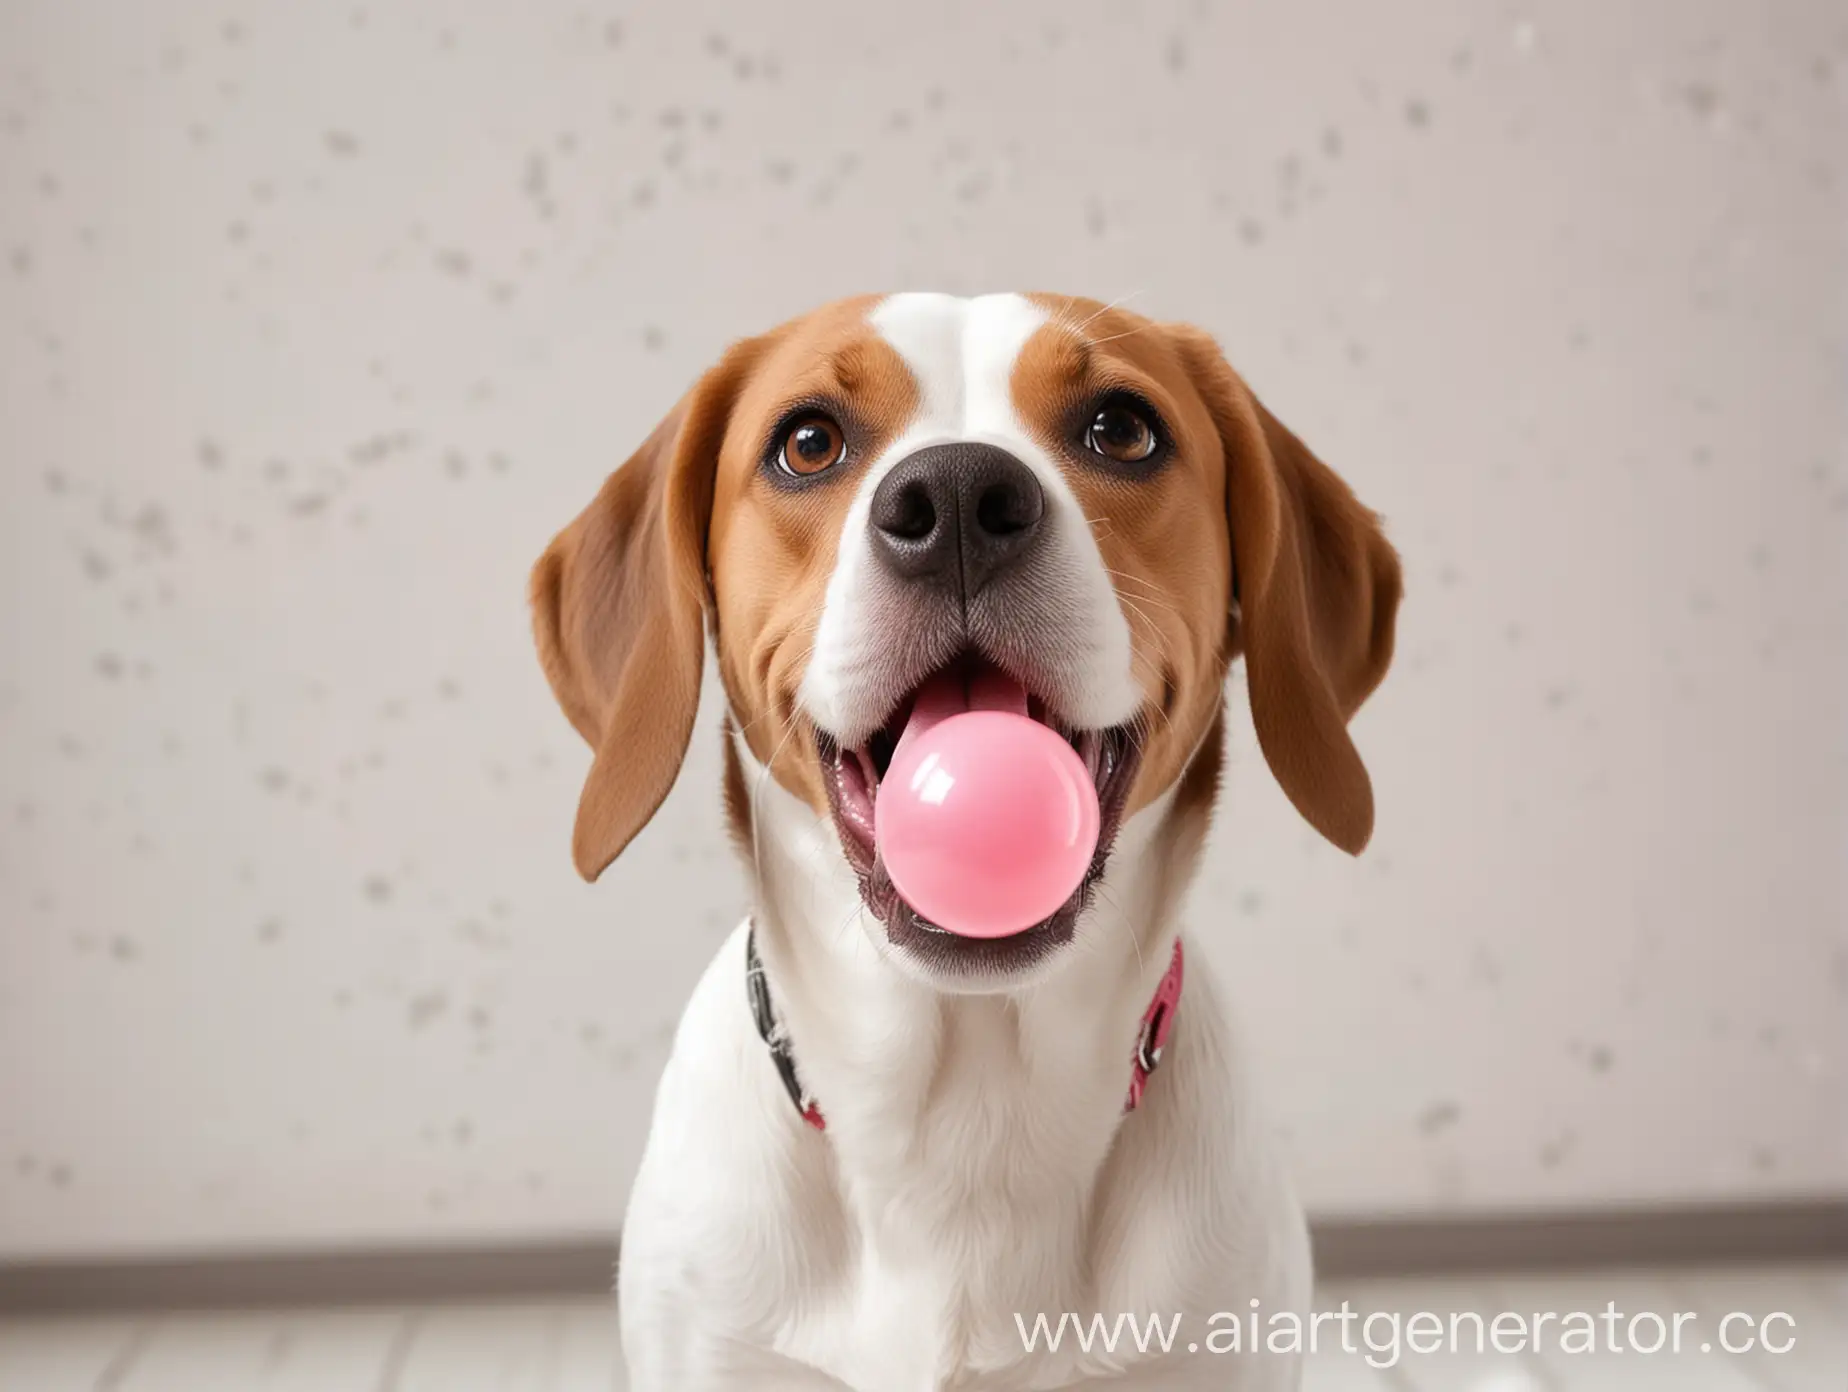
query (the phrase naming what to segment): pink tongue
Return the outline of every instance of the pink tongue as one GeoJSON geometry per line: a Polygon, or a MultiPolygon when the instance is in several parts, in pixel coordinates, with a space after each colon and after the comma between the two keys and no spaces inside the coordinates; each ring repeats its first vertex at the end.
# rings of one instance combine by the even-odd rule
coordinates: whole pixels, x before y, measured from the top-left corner
{"type": "Polygon", "coordinates": [[[945,719],[972,710],[992,710],[1010,712],[1023,716],[1029,715],[1028,698],[1025,688],[997,668],[983,667],[971,676],[960,671],[940,673],[928,679],[918,691],[909,717],[894,750],[893,759],[914,739],[945,719]]]}

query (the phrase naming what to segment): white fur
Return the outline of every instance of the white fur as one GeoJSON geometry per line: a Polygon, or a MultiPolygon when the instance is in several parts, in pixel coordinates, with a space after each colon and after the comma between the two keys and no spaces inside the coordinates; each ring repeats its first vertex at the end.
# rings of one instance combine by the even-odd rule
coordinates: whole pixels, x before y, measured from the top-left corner
{"type": "MultiPolygon", "coordinates": [[[[784,1092],[746,1006],[742,925],[702,977],[678,1030],[625,1223],[620,1281],[623,1337],[634,1392],[850,1388],[873,1392],[1090,1387],[1286,1392],[1298,1385],[1298,1360],[1284,1355],[1186,1353],[1212,1332],[1211,1315],[1306,1310],[1309,1274],[1306,1232],[1203,955],[1189,954],[1184,996],[1164,1060],[1136,1114],[1121,1115],[1140,1016],[1166,966],[1176,933],[1165,796],[1124,824],[1097,900],[1044,978],[989,995],[948,995],[893,962],[881,928],[864,910],[832,827],[767,775],[737,738],[755,811],[758,945],[804,1081],[827,1115],[825,1135],[804,1126],[784,1092]],[[1060,1313],[1184,1317],[1174,1354],[1080,1352],[1069,1332],[1060,1351],[1026,1353],[1014,1318],[1060,1313]]],[[[1040,318],[1020,297],[896,296],[873,319],[906,357],[924,390],[919,417],[860,488],[841,553],[803,700],[842,730],[878,716],[855,714],[855,645],[871,641],[859,612],[865,561],[858,538],[876,472],[923,443],[972,438],[1003,444],[1041,473],[1071,573],[1068,599],[1089,630],[1087,657],[1064,673],[1061,698],[1111,725],[1135,708],[1126,629],[1075,499],[1016,420],[1007,390],[1010,363],[1040,318]]]]}

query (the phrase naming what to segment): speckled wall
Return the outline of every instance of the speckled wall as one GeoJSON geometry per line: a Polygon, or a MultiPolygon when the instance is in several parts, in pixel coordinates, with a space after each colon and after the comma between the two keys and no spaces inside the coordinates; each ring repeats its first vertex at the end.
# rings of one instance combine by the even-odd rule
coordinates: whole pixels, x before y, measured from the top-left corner
{"type": "Polygon", "coordinates": [[[1848,1193],[1848,657],[1848,485],[1842,369],[1848,329],[1848,14],[1836,3],[1004,4],[266,4],[7,0],[0,33],[0,1253],[574,1232],[614,1225],[678,1007],[742,901],[717,809],[715,709],[665,812],[599,888],[575,880],[566,843],[584,752],[551,702],[527,645],[526,566],[724,342],[836,294],[874,288],[1071,289],[1210,325],[1263,395],[1388,516],[1410,579],[1397,669],[1358,723],[1382,808],[1374,849],[1350,864],[1296,821],[1255,752],[1238,691],[1232,782],[1192,921],[1242,1003],[1289,1125],[1307,1199],[1321,1213],[1848,1193]]]}

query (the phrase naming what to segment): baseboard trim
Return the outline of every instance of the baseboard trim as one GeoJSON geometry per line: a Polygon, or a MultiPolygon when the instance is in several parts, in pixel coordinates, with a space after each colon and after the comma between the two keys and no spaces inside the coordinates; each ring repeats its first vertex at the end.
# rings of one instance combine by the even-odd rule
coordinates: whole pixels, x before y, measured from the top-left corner
{"type": "Polygon", "coordinates": [[[0,1263],[0,1312],[45,1313],[401,1304],[416,1305],[487,1299],[511,1300],[605,1293],[612,1291],[618,1243],[613,1236],[472,1245],[437,1245],[316,1252],[278,1251],[0,1263]]]}
{"type": "MultiPolygon", "coordinates": [[[[596,1295],[610,1291],[618,1246],[613,1235],[514,1243],[317,1252],[242,1252],[139,1258],[0,1262],[0,1312],[38,1314],[385,1304],[433,1304],[451,1301],[596,1295]]],[[[1848,1199],[1750,1205],[1321,1220],[1311,1224],[1320,1275],[1332,1278],[1602,1267],[1848,1260],[1848,1199]]]]}
{"type": "Polygon", "coordinates": [[[1333,1219],[1311,1223],[1319,1275],[1332,1277],[1537,1271],[1627,1266],[1675,1266],[1848,1260],[1848,1200],[1829,1199],[1730,1206],[1700,1206],[1371,1219],[1333,1219]]]}

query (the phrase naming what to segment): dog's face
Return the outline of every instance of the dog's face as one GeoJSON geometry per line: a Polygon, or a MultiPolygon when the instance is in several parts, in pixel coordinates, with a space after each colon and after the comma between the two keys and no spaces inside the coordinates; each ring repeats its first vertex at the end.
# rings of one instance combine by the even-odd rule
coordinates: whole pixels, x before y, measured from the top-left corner
{"type": "MultiPolygon", "coordinates": [[[[1224,677],[1242,652],[1260,745],[1286,793],[1322,835],[1357,852],[1372,831],[1371,785],[1344,725],[1387,669],[1400,584],[1397,559],[1372,514],[1254,398],[1204,334],[1090,302],[1054,296],[909,294],[838,302],[731,348],[546,552],[533,574],[535,620],[541,656],[561,705],[597,753],[579,810],[573,851],[581,873],[594,879],[644,825],[672,785],[692,730],[709,624],[735,730],[758,767],[832,824],[878,932],[918,974],[950,984],[1014,979],[1071,939],[1122,820],[1178,788],[1173,815],[1197,841],[1216,785],[1224,677]],[[878,783],[920,688],[933,690],[997,690],[1072,741],[1097,780],[1104,831],[1087,881],[1054,916],[1017,937],[975,942],[936,931],[896,896],[872,843],[878,783]]],[[[741,840],[758,834],[739,754],[728,741],[727,811],[741,840]]]]}

